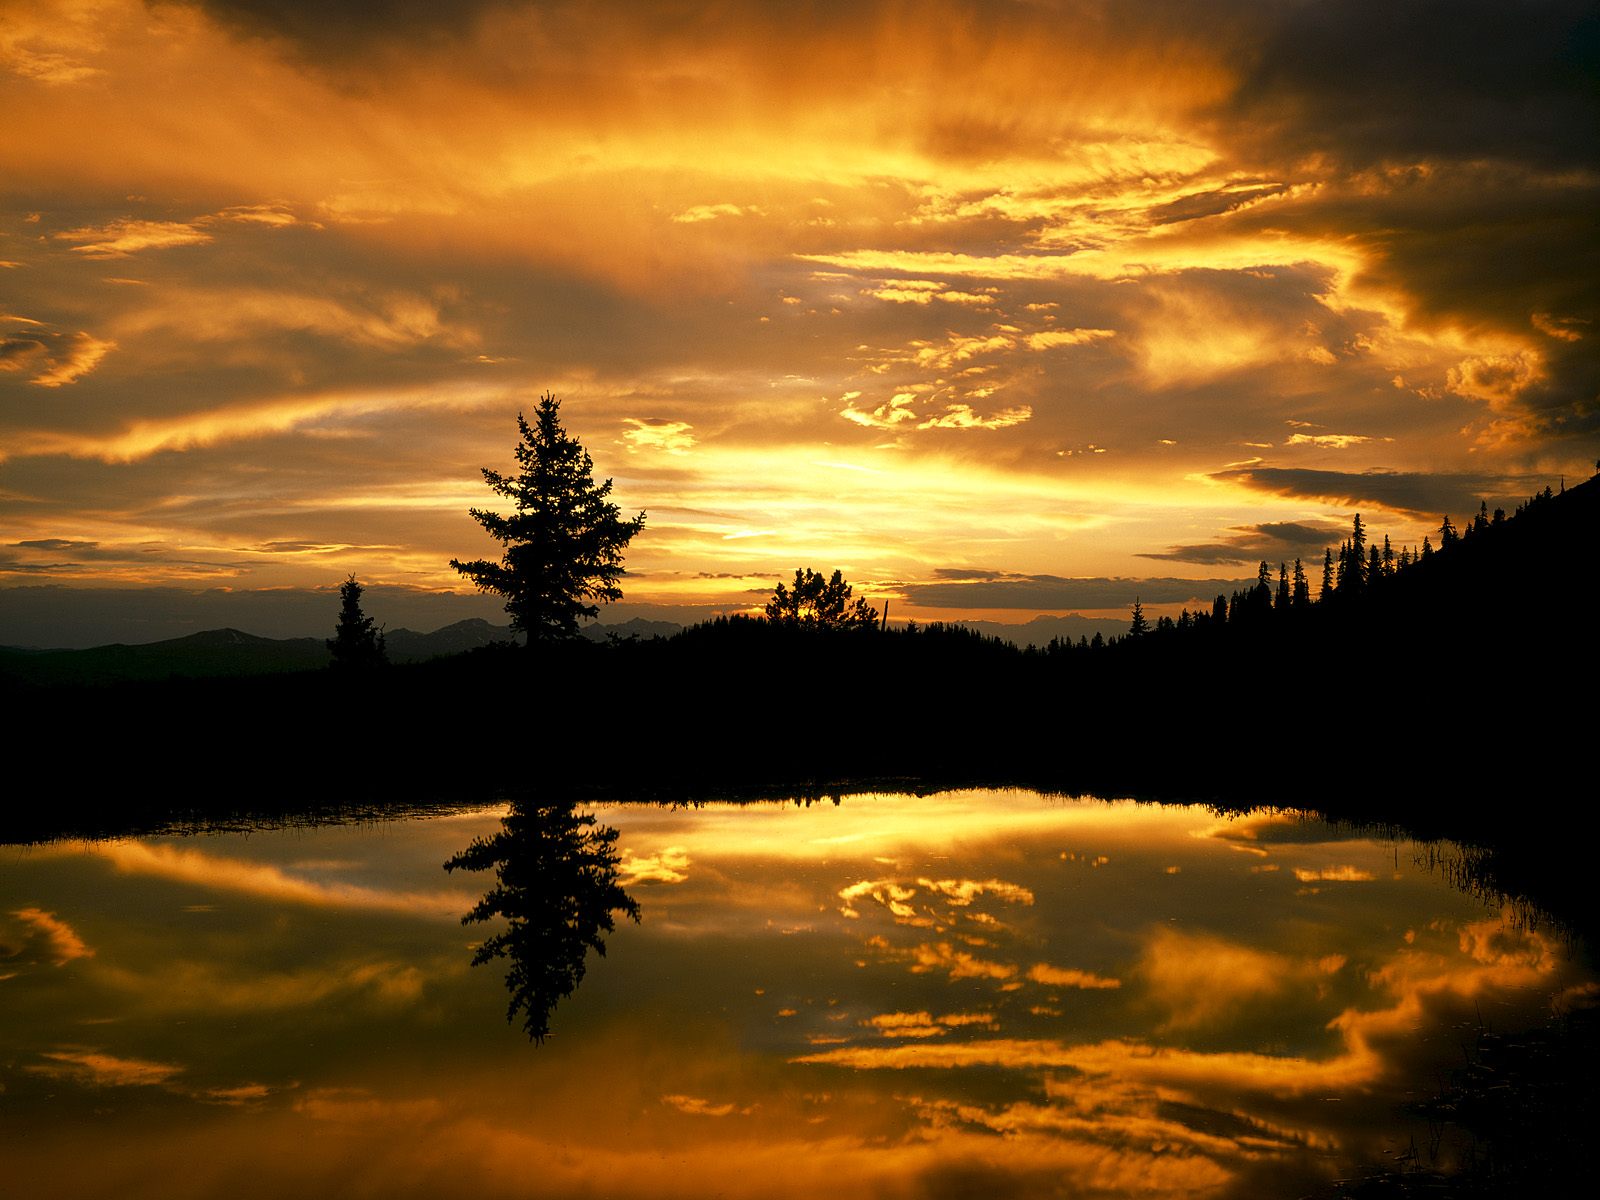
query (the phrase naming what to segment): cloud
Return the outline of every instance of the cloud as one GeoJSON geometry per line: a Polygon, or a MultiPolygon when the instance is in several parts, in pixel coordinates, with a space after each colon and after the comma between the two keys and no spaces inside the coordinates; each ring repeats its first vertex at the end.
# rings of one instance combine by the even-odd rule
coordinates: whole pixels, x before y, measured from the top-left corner
{"type": "Polygon", "coordinates": [[[1595,54],[1591,9],[1580,0],[1506,4],[1489,0],[1421,0],[1396,9],[1377,0],[1354,0],[1334,6],[1285,6],[1268,12],[1258,55],[1228,105],[1244,127],[1254,126],[1275,154],[1328,153],[1351,165],[1415,161],[1441,155],[1459,159],[1512,158],[1552,166],[1592,166],[1600,141],[1596,133],[1597,99],[1586,82],[1595,54]]]}
{"type": "Polygon", "coordinates": [[[727,217],[738,217],[750,215],[760,216],[762,210],[757,207],[723,203],[724,204],[698,205],[674,214],[671,219],[675,222],[683,224],[692,224],[727,217]]]}
{"type": "Polygon", "coordinates": [[[985,1012],[953,1013],[935,1017],[926,1011],[877,1014],[861,1022],[886,1038],[923,1038],[941,1036],[950,1030],[975,1026],[992,1027],[998,1022],[994,1014],[985,1012]]]}
{"type": "Polygon", "coordinates": [[[47,962],[57,968],[80,958],[92,957],[94,953],[72,927],[52,913],[33,906],[11,912],[16,923],[9,934],[0,930],[0,961],[18,961],[47,962]]]}
{"type": "Polygon", "coordinates": [[[126,218],[98,227],[88,227],[60,232],[55,235],[58,239],[80,243],[73,247],[74,252],[93,259],[121,258],[146,250],[205,244],[212,241],[212,235],[193,224],[184,222],[143,220],[126,218]]]}
{"type": "Polygon", "coordinates": [[[970,405],[962,403],[947,404],[943,413],[923,421],[917,425],[918,430],[937,429],[1001,429],[1024,423],[1032,417],[1033,411],[1030,406],[1022,405],[1004,409],[987,416],[978,415],[970,405]]]}
{"type": "Polygon", "coordinates": [[[723,1117],[738,1113],[747,1113],[749,1109],[741,1109],[732,1103],[717,1104],[703,1098],[684,1094],[667,1094],[660,1098],[662,1103],[688,1115],[711,1117],[723,1117]]]}
{"type": "Polygon", "coordinates": [[[1088,990],[1104,990],[1121,988],[1121,981],[1115,978],[1100,976],[1094,973],[1075,969],[1058,968],[1042,962],[1028,969],[1027,979],[1047,986],[1088,990]]]}
{"type": "Polygon", "coordinates": [[[1442,513],[1475,511],[1485,499],[1494,507],[1496,501],[1509,502],[1524,499],[1548,482],[1539,477],[1384,471],[1375,470],[1357,473],[1313,469],[1251,466],[1213,472],[1210,478],[1266,493],[1326,501],[1346,507],[1376,506],[1425,519],[1438,519],[1442,513]]]}
{"type": "Polygon", "coordinates": [[[996,289],[984,289],[976,291],[964,291],[952,288],[946,284],[927,280],[902,279],[883,281],[861,290],[860,294],[900,304],[928,305],[936,301],[943,303],[987,308],[996,305],[996,289]]]}
{"type": "Polygon", "coordinates": [[[1294,434],[1284,444],[1290,446],[1311,446],[1316,448],[1341,450],[1368,442],[1373,439],[1363,435],[1339,434],[1294,434]]]}
{"type": "Polygon", "coordinates": [[[1326,547],[1336,543],[1347,531],[1344,526],[1286,521],[1234,527],[1222,541],[1176,546],[1164,552],[1142,552],[1139,557],[1208,565],[1243,564],[1286,562],[1294,558],[1311,559],[1326,547]]]}
{"type": "Polygon", "coordinates": [[[1068,578],[1049,575],[1029,575],[992,572],[971,573],[945,569],[943,581],[904,583],[900,589],[910,603],[923,607],[950,609],[1005,609],[1050,611],[1130,607],[1136,597],[1147,604],[1174,603],[1222,594],[1253,584],[1255,579],[1104,578],[1068,578]]]}
{"type": "Polygon", "coordinates": [[[957,950],[949,942],[922,943],[912,950],[913,965],[909,969],[914,973],[945,973],[950,980],[971,979],[1009,980],[1018,973],[1015,965],[980,958],[966,951],[957,950]]]}
{"type": "Polygon", "coordinates": [[[626,423],[633,427],[623,433],[623,438],[630,451],[653,450],[672,455],[686,454],[694,445],[696,440],[691,431],[693,427],[687,422],[681,421],[626,418],[626,423]]]}
{"type": "Polygon", "coordinates": [[[46,1062],[27,1065],[23,1068],[31,1073],[64,1080],[95,1088],[165,1086],[185,1071],[181,1065],[116,1056],[91,1047],[65,1047],[40,1055],[46,1062]]]}
{"type": "Polygon", "coordinates": [[[117,342],[99,339],[84,331],[71,334],[57,331],[40,322],[17,316],[0,315],[0,372],[17,372],[27,376],[32,385],[53,389],[71,384],[93,371],[110,351],[116,349],[117,342]],[[13,332],[3,332],[3,323],[22,326],[13,332]]]}
{"type": "Polygon", "coordinates": [[[687,881],[689,858],[684,848],[680,846],[670,846],[650,855],[638,856],[625,847],[621,852],[619,883],[625,887],[640,883],[662,883],[673,884],[687,881]]]}
{"type": "Polygon", "coordinates": [[[381,911],[427,918],[457,918],[471,907],[472,897],[464,892],[400,892],[337,880],[324,881],[292,874],[277,867],[165,844],[136,842],[84,843],[86,851],[106,859],[124,873],[150,875],[196,887],[249,894],[276,901],[324,907],[381,911]]]}
{"type": "Polygon", "coordinates": [[[1286,957],[1206,934],[1196,934],[1161,928],[1148,937],[1137,969],[1150,998],[1166,1011],[1166,1029],[1210,1028],[1237,1019],[1241,1011],[1271,1002],[1293,985],[1297,975],[1294,963],[1286,957]]]}

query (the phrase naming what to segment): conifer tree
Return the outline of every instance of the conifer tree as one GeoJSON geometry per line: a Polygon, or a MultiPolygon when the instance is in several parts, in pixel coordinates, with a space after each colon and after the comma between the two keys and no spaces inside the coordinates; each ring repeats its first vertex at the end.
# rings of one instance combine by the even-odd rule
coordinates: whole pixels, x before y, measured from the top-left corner
{"type": "Polygon", "coordinates": [[[341,606],[334,638],[325,642],[332,655],[332,666],[344,670],[369,668],[387,662],[383,631],[375,626],[374,620],[364,614],[360,602],[364,590],[353,573],[340,586],[341,606]]]}
{"type": "Polygon", "coordinates": [[[471,579],[480,589],[503,596],[513,629],[536,641],[577,636],[579,619],[593,618],[599,611],[595,601],[608,603],[619,599],[624,550],[645,524],[645,513],[623,520],[617,505],[609,500],[613,480],[595,484],[592,459],[576,438],[567,434],[559,419],[559,401],[547,394],[541,398],[532,425],[519,413],[521,440],[514,453],[520,471],[512,478],[486,467],[481,472],[491,490],[515,503],[511,516],[473,508],[469,512],[505,549],[501,562],[451,560],[451,566],[471,579]]]}
{"type": "Polygon", "coordinates": [[[1352,535],[1350,542],[1350,560],[1347,578],[1341,581],[1341,590],[1346,589],[1358,593],[1363,589],[1367,573],[1366,531],[1359,514],[1353,516],[1352,535]]]}
{"type": "Polygon", "coordinates": [[[1141,601],[1136,597],[1132,612],[1131,622],[1128,636],[1132,638],[1143,638],[1149,631],[1149,625],[1143,614],[1141,601]]]}
{"type": "Polygon", "coordinates": [[[1310,601],[1308,580],[1304,572],[1301,559],[1297,557],[1295,561],[1292,585],[1291,605],[1294,610],[1299,611],[1309,606],[1310,601]]]}

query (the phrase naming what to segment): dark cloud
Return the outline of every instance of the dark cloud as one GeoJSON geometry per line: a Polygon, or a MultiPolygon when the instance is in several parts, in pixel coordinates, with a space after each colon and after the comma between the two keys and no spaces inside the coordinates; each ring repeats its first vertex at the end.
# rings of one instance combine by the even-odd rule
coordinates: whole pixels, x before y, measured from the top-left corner
{"type": "Polygon", "coordinates": [[[1311,525],[1295,522],[1271,522],[1235,528],[1230,535],[1220,542],[1172,546],[1166,552],[1143,552],[1139,557],[1204,565],[1252,564],[1264,560],[1270,563],[1307,557],[1338,541],[1344,527],[1336,525],[1311,525]]]}
{"type": "MultiPolygon", "coordinates": [[[[1526,340],[1535,313],[1559,316],[1592,328],[1600,315],[1600,226],[1592,217],[1600,203],[1600,87],[1600,10],[1586,0],[1423,0],[1406,4],[1353,0],[1346,3],[1270,5],[1249,74],[1227,104],[1221,134],[1236,157],[1258,170],[1316,177],[1321,187],[1299,199],[1240,214],[1240,231],[1338,229],[1371,254],[1364,281],[1406,296],[1411,317],[1425,326],[1498,331],[1526,340]]],[[[1589,436],[1600,430],[1600,359],[1589,339],[1552,339],[1539,348],[1545,365],[1511,395],[1487,396],[1468,387],[1457,394],[1491,402],[1499,431],[1514,436],[1589,436]]]]}
{"type": "Polygon", "coordinates": [[[1150,210],[1149,217],[1154,224],[1169,224],[1223,214],[1265,197],[1281,194],[1288,190],[1288,185],[1275,183],[1245,184],[1191,194],[1150,210]]]}
{"type": "Polygon", "coordinates": [[[13,544],[17,547],[61,552],[76,551],[89,551],[98,548],[98,543],[94,542],[55,538],[23,540],[13,544]]]}
{"type": "Polygon", "coordinates": [[[1298,468],[1244,467],[1213,473],[1211,478],[1244,485],[1267,493],[1329,502],[1348,507],[1373,505],[1426,519],[1437,519],[1448,513],[1462,514],[1477,510],[1482,501],[1491,506],[1515,504],[1548,484],[1545,478],[1439,473],[1372,471],[1357,473],[1298,468]]]}
{"type": "Polygon", "coordinates": [[[1337,155],[1344,163],[1362,165],[1433,158],[1506,159],[1560,167],[1591,165],[1600,151],[1600,14],[1589,0],[1432,0],[1345,0],[1335,4],[1288,4],[1267,6],[1267,31],[1254,56],[1254,66],[1229,104],[1240,127],[1270,145],[1273,156],[1337,155]]]}
{"type": "Polygon", "coordinates": [[[60,538],[22,539],[8,548],[25,552],[17,555],[0,550],[0,575],[51,576],[98,575],[108,566],[131,565],[141,569],[155,567],[174,575],[189,576],[235,575],[248,565],[244,562],[195,558],[191,553],[158,543],[141,543],[119,546],[106,546],[94,541],[60,538]]]}
{"type": "Polygon", "coordinates": [[[455,0],[451,3],[438,3],[433,0],[190,0],[193,5],[207,12],[220,22],[249,35],[272,37],[290,43],[309,57],[341,57],[356,54],[379,42],[407,42],[423,44],[449,38],[458,38],[470,31],[484,12],[514,8],[514,0],[455,0]]]}
{"type": "Polygon", "coordinates": [[[13,335],[0,339],[0,369],[17,369],[28,360],[47,352],[46,343],[38,337],[13,335]]]}
{"type": "MultiPolygon", "coordinates": [[[[1028,575],[983,571],[966,573],[966,580],[904,584],[902,590],[909,602],[920,607],[952,609],[1011,609],[1045,611],[1083,609],[1098,610],[1128,607],[1137,599],[1147,604],[1174,603],[1226,593],[1255,583],[1254,579],[1105,578],[1068,578],[1049,575],[1028,575]]],[[[947,577],[958,573],[940,572],[947,577]]]]}

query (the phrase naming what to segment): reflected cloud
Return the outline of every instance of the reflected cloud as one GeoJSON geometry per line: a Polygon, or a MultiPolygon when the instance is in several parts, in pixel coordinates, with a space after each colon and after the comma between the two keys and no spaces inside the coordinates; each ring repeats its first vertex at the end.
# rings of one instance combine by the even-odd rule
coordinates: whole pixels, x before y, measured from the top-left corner
{"type": "Polygon", "coordinates": [[[625,887],[640,883],[658,883],[673,884],[685,882],[689,877],[687,873],[689,859],[684,847],[670,846],[648,856],[637,856],[625,847],[620,853],[618,883],[625,887]]]}
{"type": "Polygon", "coordinates": [[[1090,972],[1074,969],[1064,969],[1040,962],[1029,968],[1027,978],[1031,981],[1053,987],[1087,990],[1104,990],[1121,988],[1122,984],[1119,979],[1100,976],[1090,972]]]}
{"type": "Polygon", "coordinates": [[[47,1062],[27,1065],[23,1068],[32,1073],[61,1079],[94,1088],[166,1086],[185,1070],[179,1065],[115,1056],[90,1047],[64,1047],[41,1055],[47,1062]]]}
{"type": "Polygon", "coordinates": [[[910,955],[913,964],[909,969],[914,973],[938,972],[947,974],[951,980],[974,978],[978,979],[1010,980],[1018,973],[1018,968],[1013,964],[982,959],[968,952],[955,949],[949,942],[922,943],[911,950],[910,955]]]}
{"type": "Polygon", "coordinates": [[[1375,876],[1371,871],[1349,865],[1319,868],[1294,868],[1293,873],[1296,879],[1301,882],[1329,881],[1334,882],[1363,882],[1375,880],[1375,876]]]}
{"type": "Polygon", "coordinates": [[[1159,928],[1147,940],[1137,969],[1150,997],[1167,1012],[1166,1029],[1195,1029],[1209,1027],[1235,1018],[1246,1006],[1271,1002],[1292,985],[1298,973],[1297,965],[1286,957],[1207,935],[1159,928]]]}
{"type": "Polygon", "coordinates": [[[80,958],[92,957],[94,953],[72,927],[53,913],[33,907],[13,911],[10,915],[16,922],[9,933],[0,927],[0,961],[48,962],[57,968],[80,958]]]}
{"type": "Polygon", "coordinates": [[[281,868],[160,843],[123,841],[75,843],[81,851],[107,860],[120,872],[153,876],[190,886],[241,893],[282,902],[350,909],[385,911],[427,918],[456,917],[470,900],[465,892],[400,892],[343,882],[325,882],[293,876],[281,868]]]}
{"type": "MultiPolygon", "coordinates": [[[[401,1198],[589,1191],[622,1198],[826,1194],[842,1178],[876,1195],[1306,1195],[1335,1173],[1404,1149],[1409,1129],[1397,1107],[1459,1058],[1454,1029],[1492,1012],[1499,1027],[1594,999],[1567,946],[1508,917],[1489,914],[1390,845],[1280,814],[1219,823],[1214,812],[1047,799],[1026,793],[846,798],[838,805],[610,806],[596,831],[563,805],[552,824],[526,806],[382,826],[220,837],[202,858],[210,873],[274,867],[222,903],[186,906],[151,869],[109,874],[107,858],[77,843],[16,856],[4,902],[6,946],[52,962],[63,893],[104,896],[92,928],[96,954],[4,987],[6,1026],[19,1052],[0,1084],[40,1131],[6,1163],[12,1181],[37,1193],[104,1191],[113,1169],[162,1180],[164,1198],[196,1200],[256,1178],[272,1193],[325,1191],[360,1161],[366,1185],[401,1198]],[[420,896],[448,850],[478,836],[470,852],[495,871],[484,911],[517,922],[596,910],[622,877],[648,885],[662,912],[628,931],[602,969],[561,994],[559,1033],[535,1054],[491,1014],[499,982],[464,968],[461,929],[377,904],[282,906],[283,881],[350,879],[383,865],[383,896],[420,896]],[[1330,885],[1315,899],[1297,897],[1294,870],[1370,872],[1360,889],[1330,885]],[[66,1152],[82,1141],[79,1115],[100,1107],[103,1154],[66,1152]],[[117,1110],[111,1089],[184,1101],[144,1106],[136,1123],[117,1110]],[[206,1128],[206,1150],[180,1180],[160,1171],[206,1128]],[[626,856],[608,838],[582,857],[582,833],[625,830],[626,856]],[[1232,851],[1250,843],[1282,862],[1281,875],[1232,851]],[[569,885],[585,863],[600,868],[598,890],[569,885]],[[179,1017],[186,1048],[181,1064],[167,1037],[179,1017]],[[203,1077],[202,1063],[230,1064],[222,1078],[203,1077]]],[[[548,919],[509,952],[511,983],[575,983],[565,954],[584,932],[548,919]]]]}

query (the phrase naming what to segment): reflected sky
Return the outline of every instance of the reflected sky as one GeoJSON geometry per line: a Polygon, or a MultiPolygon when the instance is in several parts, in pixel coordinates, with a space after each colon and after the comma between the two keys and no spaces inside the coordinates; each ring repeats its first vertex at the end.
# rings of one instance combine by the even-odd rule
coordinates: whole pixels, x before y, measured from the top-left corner
{"type": "Polygon", "coordinates": [[[1248,1195],[1295,1190],[1403,1148],[1412,1132],[1394,1106],[1432,1091],[1439,1069],[1459,1061],[1463,1028],[1525,1028],[1596,990],[1568,946],[1456,894],[1405,845],[1375,841],[1280,813],[1225,819],[1203,809],[1045,799],[1027,792],[958,792],[929,797],[847,797],[841,805],[597,809],[618,830],[623,883],[642,907],[642,924],[620,923],[537,1047],[507,1022],[500,971],[467,965],[482,929],[459,924],[488,881],[440,869],[472,839],[496,832],[503,809],[372,825],[0,849],[0,1155],[19,1195],[107,1196],[452,1195],[895,1195],[1248,1195]]]}

